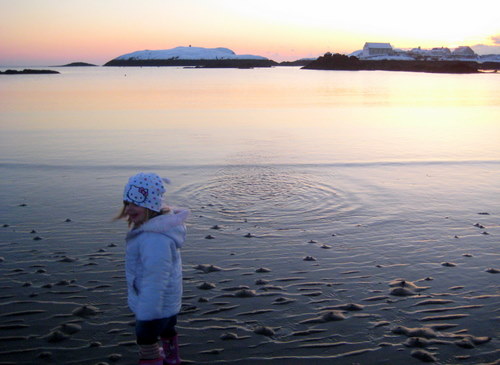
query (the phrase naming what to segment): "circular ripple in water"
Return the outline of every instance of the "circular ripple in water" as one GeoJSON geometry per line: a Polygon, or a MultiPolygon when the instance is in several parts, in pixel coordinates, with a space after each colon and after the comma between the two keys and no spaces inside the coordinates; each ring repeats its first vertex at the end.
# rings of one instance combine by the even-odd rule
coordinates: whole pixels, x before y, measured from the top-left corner
{"type": "Polygon", "coordinates": [[[232,222],[247,219],[260,224],[267,223],[272,226],[280,228],[286,228],[291,225],[297,228],[306,228],[312,224],[316,226],[331,223],[339,215],[356,209],[352,197],[348,197],[344,192],[331,186],[327,183],[321,182],[319,177],[304,173],[297,173],[285,167],[255,166],[229,166],[218,171],[215,176],[202,183],[196,183],[185,186],[179,192],[190,201],[190,206],[208,206],[214,208],[203,212],[205,216],[211,216],[221,222],[232,222]]]}

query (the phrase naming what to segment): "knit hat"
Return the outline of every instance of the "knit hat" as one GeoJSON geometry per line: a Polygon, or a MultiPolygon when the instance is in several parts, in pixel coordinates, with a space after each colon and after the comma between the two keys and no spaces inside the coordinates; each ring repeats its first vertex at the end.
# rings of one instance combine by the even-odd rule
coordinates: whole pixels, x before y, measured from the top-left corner
{"type": "Polygon", "coordinates": [[[130,178],[124,189],[123,200],[145,208],[147,208],[156,212],[160,212],[162,207],[162,197],[165,192],[165,188],[163,182],[164,181],[168,183],[168,180],[160,178],[156,173],[138,173],[130,178]]]}

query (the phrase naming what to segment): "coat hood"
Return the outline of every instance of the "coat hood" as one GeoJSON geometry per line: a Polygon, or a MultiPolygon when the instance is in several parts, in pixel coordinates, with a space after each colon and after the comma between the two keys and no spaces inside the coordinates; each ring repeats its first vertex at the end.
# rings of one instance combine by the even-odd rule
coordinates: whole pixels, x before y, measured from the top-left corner
{"type": "Polygon", "coordinates": [[[175,209],[170,212],[153,218],[148,221],[139,227],[128,232],[126,239],[129,240],[144,232],[149,232],[162,234],[168,237],[174,241],[177,248],[181,248],[186,236],[186,229],[184,224],[189,215],[189,211],[182,209],[175,209]]]}

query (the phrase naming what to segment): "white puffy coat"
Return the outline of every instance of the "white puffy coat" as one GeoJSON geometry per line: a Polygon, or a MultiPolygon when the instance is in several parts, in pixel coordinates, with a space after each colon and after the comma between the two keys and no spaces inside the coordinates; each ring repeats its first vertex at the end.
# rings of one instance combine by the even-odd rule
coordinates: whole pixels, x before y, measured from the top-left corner
{"type": "Polygon", "coordinates": [[[185,210],[178,210],[153,218],[136,229],[129,231],[126,237],[126,276],[128,288],[128,304],[138,320],[150,320],[169,317],[178,314],[181,308],[182,292],[182,265],[180,251],[186,235],[186,229],[184,223],[190,213],[185,210]]]}

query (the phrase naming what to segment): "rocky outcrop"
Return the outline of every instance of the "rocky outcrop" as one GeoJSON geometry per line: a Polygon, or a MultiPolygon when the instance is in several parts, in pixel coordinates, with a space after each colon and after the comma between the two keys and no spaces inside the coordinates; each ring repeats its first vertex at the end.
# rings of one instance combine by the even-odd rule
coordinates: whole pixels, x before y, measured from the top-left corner
{"type": "Polygon", "coordinates": [[[354,71],[363,70],[405,71],[412,72],[445,73],[463,74],[470,73],[478,73],[480,67],[477,62],[470,61],[439,61],[383,60],[361,60],[354,56],[349,56],[338,54],[327,53],[302,68],[307,69],[330,70],[350,70],[354,71]]]}

